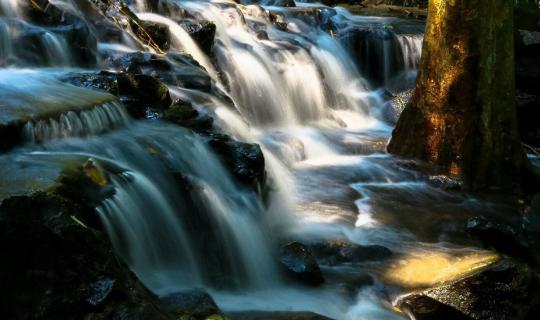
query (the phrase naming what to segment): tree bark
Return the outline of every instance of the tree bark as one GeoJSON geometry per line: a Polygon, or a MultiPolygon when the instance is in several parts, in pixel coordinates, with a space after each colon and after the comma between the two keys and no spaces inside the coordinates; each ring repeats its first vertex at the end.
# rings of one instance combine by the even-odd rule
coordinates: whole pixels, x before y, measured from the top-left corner
{"type": "Polygon", "coordinates": [[[399,119],[388,148],[389,152],[402,156],[421,159],[436,165],[445,173],[462,177],[466,186],[472,189],[484,189],[490,187],[515,188],[521,186],[523,176],[531,172],[518,135],[515,96],[513,17],[513,0],[430,0],[428,17],[421,61],[415,89],[410,102],[399,119]]]}

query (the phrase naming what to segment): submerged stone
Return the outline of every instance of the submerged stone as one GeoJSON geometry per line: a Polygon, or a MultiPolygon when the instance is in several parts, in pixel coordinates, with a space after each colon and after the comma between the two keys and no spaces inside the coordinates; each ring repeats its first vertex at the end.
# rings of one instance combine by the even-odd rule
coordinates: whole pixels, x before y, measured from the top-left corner
{"type": "Polygon", "coordinates": [[[340,240],[334,240],[321,243],[317,243],[310,246],[317,258],[322,262],[330,265],[334,265],[344,263],[356,263],[370,261],[379,261],[388,259],[392,256],[392,252],[386,247],[378,245],[372,245],[364,246],[350,243],[340,240]]]}
{"type": "Polygon", "coordinates": [[[324,278],[317,262],[311,250],[306,246],[298,242],[293,242],[283,246],[280,250],[280,255],[279,260],[287,272],[292,278],[309,285],[319,285],[324,282],[324,278]]]}
{"type": "Polygon", "coordinates": [[[175,315],[183,319],[183,317],[192,317],[196,319],[208,319],[208,317],[217,316],[222,313],[221,312],[214,300],[207,292],[201,289],[191,289],[169,295],[162,299],[167,303],[175,315]]]}

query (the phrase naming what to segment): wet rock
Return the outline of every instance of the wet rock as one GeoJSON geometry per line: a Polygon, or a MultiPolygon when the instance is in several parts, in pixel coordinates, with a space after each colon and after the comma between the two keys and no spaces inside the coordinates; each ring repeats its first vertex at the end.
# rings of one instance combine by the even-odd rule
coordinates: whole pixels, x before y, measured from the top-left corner
{"type": "Polygon", "coordinates": [[[62,80],[77,86],[102,90],[112,94],[118,96],[132,115],[139,118],[145,117],[148,113],[148,108],[153,109],[162,110],[168,107],[172,102],[167,86],[157,79],[149,75],[137,74],[120,74],[103,71],[95,73],[72,73],[63,77],[62,80]]]}
{"type": "Polygon", "coordinates": [[[383,246],[375,245],[364,246],[360,245],[352,244],[342,240],[334,240],[315,244],[310,246],[318,259],[323,263],[333,265],[344,263],[355,263],[369,261],[379,261],[387,259],[392,256],[392,252],[387,248],[383,246]]]}
{"type": "Polygon", "coordinates": [[[518,232],[510,225],[493,221],[481,216],[469,218],[467,225],[467,232],[473,237],[479,240],[485,247],[494,249],[501,253],[511,256],[531,261],[532,257],[526,240],[522,238],[523,231],[518,232]]]}
{"type": "Polygon", "coordinates": [[[159,53],[163,53],[167,50],[169,45],[168,36],[168,27],[140,20],[131,10],[125,2],[121,0],[90,0],[89,3],[91,3],[95,11],[99,13],[110,22],[126,32],[141,43],[150,47],[159,53]],[[159,46],[164,44],[164,47],[159,46]]]}
{"type": "Polygon", "coordinates": [[[141,24],[132,23],[132,29],[138,38],[143,39],[149,36],[158,47],[165,51],[169,50],[170,46],[170,41],[169,30],[167,26],[162,24],[157,23],[148,21],[141,21],[141,24]]]}
{"type": "Polygon", "coordinates": [[[202,51],[209,55],[211,54],[215,36],[216,30],[216,25],[210,21],[200,22],[186,21],[181,22],[180,24],[189,34],[192,38],[198,45],[202,51]]]}
{"type": "Polygon", "coordinates": [[[194,109],[191,103],[179,100],[176,100],[168,109],[163,112],[163,119],[181,126],[197,131],[203,131],[210,130],[213,125],[213,119],[206,115],[201,115],[198,111],[194,109]]]}
{"type": "Polygon", "coordinates": [[[106,64],[109,68],[113,68],[120,72],[126,72],[136,74],[143,74],[155,77],[168,84],[181,87],[200,90],[208,92],[212,89],[212,84],[210,76],[202,66],[188,54],[171,52],[164,56],[143,52],[125,53],[115,57],[110,57],[106,60],[106,64]]]}
{"type": "Polygon", "coordinates": [[[77,217],[77,207],[71,202],[58,196],[45,193],[38,193],[31,196],[12,197],[3,201],[0,207],[0,250],[10,259],[4,259],[0,265],[0,281],[5,294],[0,302],[3,318],[10,319],[174,319],[158,308],[158,300],[140,284],[129,268],[116,258],[108,241],[100,232],[84,224],[77,217]]]}
{"type": "Polygon", "coordinates": [[[196,319],[205,319],[212,316],[219,316],[221,312],[212,297],[205,291],[201,289],[191,289],[169,295],[162,299],[170,306],[168,308],[178,317],[182,319],[186,317],[193,317],[196,319]]]}
{"type": "Polygon", "coordinates": [[[422,295],[413,294],[403,299],[400,303],[401,310],[412,319],[421,320],[472,320],[474,319],[451,307],[444,304],[432,298],[422,295]]]}
{"type": "Polygon", "coordinates": [[[68,25],[75,22],[79,19],[70,13],[62,10],[61,8],[47,0],[33,0],[31,1],[22,1],[17,4],[18,13],[28,21],[38,25],[56,26],[61,25],[68,25]]]}
{"type": "Polygon", "coordinates": [[[319,285],[324,282],[324,278],[317,262],[310,248],[298,242],[293,242],[283,246],[280,250],[280,254],[279,261],[285,268],[287,272],[292,278],[309,285],[319,285]]]}
{"type": "Polygon", "coordinates": [[[227,313],[227,317],[232,320],[332,320],[332,319],[315,313],[309,312],[278,311],[247,311],[243,312],[233,312],[227,313]]]}
{"type": "Polygon", "coordinates": [[[167,108],[172,102],[167,86],[165,85],[159,80],[151,76],[139,74],[141,75],[131,75],[121,76],[117,78],[118,92],[122,101],[130,113],[137,117],[144,117],[146,113],[145,109],[148,107],[160,110],[167,108]]]}
{"type": "Polygon", "coordinates": [[[208,143],[210,147],[221,159],[226,167],[239,182],[249,187],[258,192],[261,192],[265,185],[266,179],[265,163],[263,154],[260,145],[241,142],[232,139],[228,136],[220,134],[210,134],[208,143]]]}
{"type": "Polygon", "coordinates": [[[429,176],[428,179],[429,184],[436,188],[442,189],[448,191],[459,191],[463,189],[463,182],[459,179],[457,178],[444,175],[432,175],[434,176],[429,176]]]}
{"type": "Polygon", "coordinates": [[[475,274],[403,298],[397,302],[397,306],[407,311],[416,319],[497,319],[504,320],[533,319],[537,317],[536,311],[540,301],[538,276],[527,265],[507,259],[493,265],[475,274]]]}
{"type": "Polygon", "coordinates": [[[279,29],[286,32],[288,23],[286,17],[282,14],[278,12],[270,12],[269,14],[269,18],[272,23],[279,29]]]}
{"type": "MultiPolygon", "coordinates": [[[[78,219],[88,225],[96,229],[101,229],[102,225],[100,220],[96,213],[95,208],[101,204],[106,199],[112,197],[115,193],[115,189],[110,183],[111,176],[119,177],[126,170],[113,164],[101,162],[91,158],[87,159],[82,158],[75,160],[66,160],[62,170],[56,180],[56,184],[48,191],[70,201],[77,209],[78,219]]],[[[122,179],[127,183],[127,179],[122,179]]]]}

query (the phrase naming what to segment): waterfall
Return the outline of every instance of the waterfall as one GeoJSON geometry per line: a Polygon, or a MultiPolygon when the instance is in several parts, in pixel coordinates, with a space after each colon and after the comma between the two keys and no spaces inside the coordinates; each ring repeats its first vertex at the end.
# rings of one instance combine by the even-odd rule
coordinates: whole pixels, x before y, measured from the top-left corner
{"type": "MultiPolygon", "coordinates": [[[[180,6],[196,12],[205,19],[214,22],[217,27],[216,42],[214,48],[218,68],[224,75],[232,98],[244,117],[256,125],[297,124],[325,119],[332,108],[350,109],[369,114],[370,100],[377,99],[376,94],[368,92],[364,83],[343,47],[327,33],[320,29],[309,26],[300,20],[289,17],[290,32],[284,32],[273,24],[267,12],[256,6],[237,7],[233,6],[222,6],[217,2],[175,2],[180,6]]],[[[194,56],[198,55],[197,51],[187,50],[194,56]]]]}
{"type": "MultiPolygon", "coordinates": [[[[421,50],[422,36],[393,24],[394,20],[356,17],[341,9],[297,1],[295,9],[273,6],[275,1],[246,5],[227,0],[192,1],[162,0],[155,11],[155,1],[134,0],[127,3],[141,20],[168,26],[171,46],[170,55],[164,58],[154,52],[145,52],[151,60],[142,72],[165,81],[172,97],[191,103],[200,114],[214,117],[214,132],[225,133],[238,140],[259,144],[264,155],[268,183],[262,195],[240,184],[225,166],[226,162],[207,145],[212,135],[194,132],[154,119],[132,119],[126,113],[122,104],[104,92],[74,87],[58,80],[66,73],[94,73],[99,63],[85,64],[79,60],[83,54],[109,67],[107,58],[130,60],[129,53],[152,50],[137,43],[124,30],[97,23],[77,10],[77,1],[50,1],[76,17],[76,23],[58,26],[42,25],[25,16],[20,1],[2,1],[0,24],[0,66],[10,68],[0,69],[0,95],[14,107],[10,112],[24,119],[26,144],[14,150],[13,154],[24,153],[25,165],[46,156],[61,164],[70,159],[92,159],[105,168],[110,196],[96,206],[97,214],[116,252],[152,292],[164,296],[189,287],[202,287],[209,290],[223,309],[245,310],[253,306],[271,310],[311,310],[340,319],[354,319],[366,314],[392,319],[396,315],[382,306],[375,290],[362,292],[370,297],[349,310],[351,302],[334,292],[326,294],[294,286],[283,280],[276,262],[278,243],[310,233],[316,239],[338,235],[359,243],[383,239],[394,244],[404,239],[386,230],[393,242],[374,232],[365,237],[364,229],[378,227],[373,212],[381,198],[374,189],[383,187],[395,192],[394,182],[416,188],[416,176],[403,174],[390,156],[381,156],[391,128],[384,121],[385,97],[373,88],[386,87],[402,73],[416,71],[421,50]],[[206,70],[212,81],[211,88],[198,89],[177,87],[160,72],[191,77],[182,73],[185,66],[173,58],[178,51],[191,55],[206,70]],[[185,21],[210,21],[216,25],[216,34],[211,56],[205,52],[182,26],[185,21]],[[75,26],[83,26],[84,32],[74,31],[75,26]],[[119,169],[108,171],[106,164],[119,169]]],[[[334,290],[335,282],[324,289],[334,290]]]]}
{"type": "Polygon", "coordinates": [[[152,13],[138,13],[138,17],[143,20],[150,21],[166,25],[169,29],[172,39],[172,44],[174,48],[188,52],[205,68],[210,75],[216,78],[216,73],[212,65],[206,55],[202,52],[194,41],[184,29],[179,24],[168,18],[152,13]]]}
{"type": "Polygon", "coordinates": [[[124,106],[117,102],[110,102],[93,108],[87,111],[83,111],[79,113],[71,111],[61,114],[59,119],[53,119],[33,121],[29,121],[24,127],[25,139],[33,143],[75,136],[81,136],[97,134],[125,125],[129,122],[129,117],[126,112],[124,106]]]}
{"type": "Polygon", "coordinates": [[[116,251],[151,290],[161,295],[169,294],[190,286],[198,286],[252,288],[270,288],[280,281],[273,258],[269,230],[266,229],[264,205],[256,194],[238,186],[201,137],[179,128],[161,123],[135,123],[124,129],[119,129],[104,135],[50,141],[42,146],[43,151],[35,152],[35,156],[46,156],[64,159],[73,156],[86,157],[115,168],[122,168],[123,172],[111,174],[110,181],[115,191],[113,196],[103,202],[97,209],[99,215],[116,251]]]}

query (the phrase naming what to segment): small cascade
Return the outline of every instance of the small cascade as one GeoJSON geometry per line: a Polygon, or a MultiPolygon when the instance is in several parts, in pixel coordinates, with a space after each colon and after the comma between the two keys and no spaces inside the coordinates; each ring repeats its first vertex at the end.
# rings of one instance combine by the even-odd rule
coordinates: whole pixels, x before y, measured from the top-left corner
{"type": "Polygon", "coordinates": [[[79,112],[70,111],[66,113],[61,114],[58,119],[53,119],[33,121],[29,121],[24,127],[24,132],[26,140],[32,143],[42,143],[50,140],[76,136],[78,137],[102,133],[120,126],[126,126],[129,122],[129,117],[124,108],[119,102],[111,102],[95,107],[90,110],[79,112]]]}
{"type": "Polygon", "coordinates": [[[34,8],[28,1],[12,0],[5,0],[0,5],[0,67],[13,66],[71,67],[76,66],[94,66],[96,62],[97,43],[95,37],[87,23],[78,10],[75,4],[70,1],[50,1],[45,8],[34,8]],[[51,15],[47,15],[38,11],[43,10],[51,15]],[[49,19],[58,20],[53,22],[49,19]]]}
{"type": "Polygon", "coordinates": [[[170,32],[173,47],[179,50],[182,50],[192,55],[194,59],[200,63],[215,80],[217,76],[216,73],[210,61],[190,36],[179,24],[172,20],[157,14],[149,13],[138,13],[138,17],[143,20],[154,22],[166,25],[169,29],[169,34],[170,32]]]}
{"type": "Polygon", "coordinates": [[[330,18],[336,31],[336,35],[339,40],[347,49],[350,55],[363,76],[375,87],[386,86],[404,73],[416,70],[420,57],[423,38],[423,23],[415,21],[409,22],[399,19],[372,17],[354,16],[341,8],[336,8],[337,14],[330,18]]]}
{"type": "Polygon", "coordinates": [[[404,66],[405,71],[416,70],[418,66],[422,50],[423,36],[421,35],[397,35],[397,39],[400,45],[403,56],[404,66]]]}
{"type": "Polygon", "coordinates": [[[79,139],[59,140],[43,145],[52,155],[57,150],[65,154],[84,154],[100,161],[113,163],[127,171],[119,176],[113,176],[112,181],[116,191],[114,196],[103,203],[98,210],[115,248],[148,287],[158,294],[167,294],[188,286],[203,286],[261,288],[269,287],[279,282],[270,248],[271,242],[265,221],[265,210],[258,196],[239,187],[201,138],[182,129],[164,124],[149,124],[135,123],[126,129],[115,131],[107,135],[79,139]]]}
{"type": "Polygon", "coordinates": [[[192,12],[197,12],[201,18],[214,22],[217,27],[216,41],[213,49],[217,66],[225,78],[225,83],[237,107],[244,117],[256,125],[296,124],[325,119],[332,108],[351,109],[360,112],[369,113],[367,106],[375,94],[367,93],[366,87],[343,47],[326,32],[317,27],[309,26],[301,20],[289,17],[289,29],[285,32],[273,23],[269,13],[258,6],[225,6],[211,2],[188,2],[176,3],[192,12]]]}

